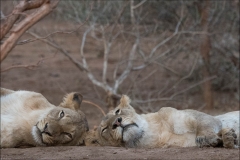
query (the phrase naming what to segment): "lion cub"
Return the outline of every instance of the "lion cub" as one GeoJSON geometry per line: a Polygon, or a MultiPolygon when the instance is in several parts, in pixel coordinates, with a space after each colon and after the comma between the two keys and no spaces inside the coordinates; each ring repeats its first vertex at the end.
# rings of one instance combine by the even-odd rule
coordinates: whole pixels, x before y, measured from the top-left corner
{"type": "Polygon", "coordinates": [[[2,88],[1,89],[1,148],[15,147],[26,146],[36,146],[75,145],[79,145],[84,143],[83,140],[85,135],[88,130],[88,124],[84,113],[80,111],[80,106],[82,99],[82,95],[78,93],[71,93],[66,96],[61,104],[57,107],[48,102],[46,98],[42,94],[28,91],[14,91],[2,88]]]}
{"type": "Polygon", "coordinates": [[[210,115],[194,110],[179,110],[169,107],[163,107],[158,112],[138,115],[130,104],[129,96],[123,95],[121,99],[118,107],[108,113],[103,119],[97,130],[89,132],[85,140],[86,145],[108,145],[113,146],[136,147],[150,148],[159,147],[169,147],[173,146],[184,147],[196,146],[201,147],[210,146],[215,147],[222,146],[230,148],[235,148],[239,138],[239,111],[232,112],[222,115],[214,117],[210,115]]]}

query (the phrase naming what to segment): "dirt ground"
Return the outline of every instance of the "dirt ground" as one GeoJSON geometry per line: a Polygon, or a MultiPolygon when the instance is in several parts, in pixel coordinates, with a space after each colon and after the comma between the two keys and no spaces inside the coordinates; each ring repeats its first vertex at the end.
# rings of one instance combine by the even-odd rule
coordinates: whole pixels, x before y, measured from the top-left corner
{"type": "MultiPolygon", "coordinates": [[[[65,94],[73,91],[77,91],[83,94],[85,100],[89,100],[99,105],[107,112],[104,99],[105,95],[104,91],[93,86],[84,73],[79,71],[64,55],[58,53],[47,45],[39,41],[37,42],[30,43],[23,45],[18,45],[4,61],[1,65],[1,69],[14,65],[24,64],[25,65],[36,64],[42,58],[46,58],[43,63],[33,70],[31,70],[24,68],[17,68],[1,73],[1,87],[17,90],[29,90],[42,93],[51,103],[57,105],[61,102],[62,98],[65,94]]],[[[78,147],[49,147],[19,148],[1,149],[1,159],[229,159],[239,159],[239,149],[209,148],[199,148],[195,147],[187,148],[175,148],[153,149],[132,149],[109,147],[86,147],[80,146],[78,147]]],[[[79,49],[80,41],[73,38],[75,36],[59,34],[58,43],[63,46],[72,53],[71,55],[77,59],[79,59],[79,49]]],[[[103,116],[99,110],[92,106],[82,103],[82,109],[87,117],[90,129],[95,125],[98,125],[103,116]]],[[[67,27],[65,25],[57,24],[52,25],[50,29],[46,27],[45,23],[40,22],[40,30],[39,26],[35,26],[31,29],[44,35],[53,30],[64,28],[72,28],[71,24],[67,27]]],[[[92,68],[96,73],[101,71],[98,60],[88,53],[90,63],[92,68]]],[[[234,102],[231,106],[230,104],[227,110],[236,110],[239,104],[234,102]]],[[[219,94],[219,101],[224,99],[220,98],[233,95],[219,94]]],[[[90,43],[85,51],[91,53],[91,45],[95,45],[90,43]]],[[[25,39],[29,38],[27,34],[20,39],[25,39]]],[[[195,93],[191,96],[194,97],[195,93]]],[[[227,100],[227,103],[231,100],[227,100]]]]}
{"type": "Polygon", "coordinates": [[[1,159],[5,160],[6,159],[179,159],[183,160],[188,159],[225,159],[230,160],[239,159],[239,150],[235,149],[213,148],[199,148],[195,147],[185,148],[151,149],[131,149],[111,147],[73,147],[46,147],[24,148],[14,149],[16,148],[8,149],[1,149],[1,159]]]}

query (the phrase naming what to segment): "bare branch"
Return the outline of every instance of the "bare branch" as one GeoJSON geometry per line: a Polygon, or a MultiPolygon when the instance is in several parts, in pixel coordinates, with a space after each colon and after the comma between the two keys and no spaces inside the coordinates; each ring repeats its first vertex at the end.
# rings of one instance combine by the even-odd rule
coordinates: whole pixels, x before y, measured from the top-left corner
{"type": "Polygon", "coordinates": [[[140,83],[146,80],[156,72],[157,72],[157,69],[156,69],[151,72],[146,76],[142,79],[137,82],[140,83]]]}
{"type": "Polygon", "coordinates": [[[165,69],[173,73],[178,76],[180,76],[180,74],[176,72],[176,71],[169,67],[163,64],[158,62],[153,62],[159,65],[165,69]]]}
{"type": "MultiPolygon", "coordinates": [[[[171,48],[159,55],[155,57],[150,57],[152,58],[146,57],[149,59],[145,59],[147,58],[143,55],[145,55],[142,50],[142,54],[140,54],[144,56],[145,57],[143,57],[145,61],[144,64],[143,64],[139,66],[133,67],[132,70],[135,71],[140,70],[146,67],[152,63],[154,62],[162,66],[162,67],[169,68],[155,61],[162,57],[166,55],[168,53],[174,48],[176,47],[173,47],[171,48]]],[[[172,72],[176,74],[176,72],[170,69],[172,72]]]]}
{"type": "Polygon", "coordinates": [[[178,84],[179,84],[184,80],[190,77],[192,74],[195,68],[198,61],[199,55],[198,53],[195,59],[195,61],[191,68],[190,72],[188,73],[189,74],[181,78],[169,89],[165,92],[163,96],[170,92],[171,91],[175,88],[176,88],[178,84]]]}
{"type": "Polygon", "coordinates": [[[51,12],[57,5],[59,1],[51,1],[51,3],[49,1],[50,0],[45,0],[46,3],[43,3],[40,8],[21,21],[15,28],[13,28],[11,33],[8,39],[1,45],[1,50],[0,48],[1,54],[1,62],[5,59],[7,55],[12,49],[15,46],[16,42],[26,30],[27,30],[38,21],[51,12]]]}
{"type": "Polygon", "coordinates": [[[130,0],[130,9],[131,23],[134,24],[135,22],[134,11],[133,6],[134,8],[134,0],[130,0]]]}
{"type": "Polygon", "coordinates": [[[131,71],[132,67],[132,61],[133,61],[137,46],[139,42],[138,38],[133,46],[131,51],[129,55],[128,63],[127,67],[121,75],[115,82],[113,90],[115,94],[120,84],[124,81],[131,71]]]}
{"type": "Polygon", "coordinates": [[[199,57],[199,55],[198,53],[195,59],[195,61],[193,65],[194,66],[192,66],[190,71],[189,74],[183,77],[177,82],[175,83],[173,87],[175,87],[184,80],[188,78],[192,75],[193,72],[196,67],[199,57]]]}
{"type": "Polygon", "coordinates": [[[192,85],[187,88],[176,93],[171,96],[172,97],[166,98],[160,98],[145,100],[146,101],[140,100],[134,100],[134,102],[141,103],[146,103],[160,101],[166,101],[171,100],[176,96],[189,90],[195,87],[200,85],[201,84],[206,82],[207,81],[213,80],[213,79],[217,78],[217,76],[213,76],[208,78],[207,78],[197,83],[192,85]]]}
{"type": "Polygon", "coordinates": [[[90,13],[88,15],[84,22],[75,29],[71,31],[58,31],[51,33],[44,37],[41,37],[33,39],[24,40],[18,43],[17,44],[17,45],[21,45],[32,42],[37,41],[35,40],[45,39],[55,34],[61,33],[62,34],[71,34],[75,32],[81,28],[85,23],[86,25],[86,21],[87,23],[91,14],[92,6],[94,5],[91,5],[90,13]]]}
{"type": "Polygon", "coordinates": [[[131,9],[135,9],[139,7],[148,0],[144,0],[142,1],[136,5],[131,7],[133,8],[131,9]]]}
{"type": "Polygon", "coordinates": [[[215,75],[211,77],[209,77],[207,78],[193,85],[192,85],[185,89],[174,94],[169,98],[172,99],[176,96],[189,90],[199,85],[208,81],[210,81],[218,77],[215,75]]]}
{"type": "Polygon", "coordinates": [[[14,9],[10,15],[4,17],[5,21],[1,24],[0,29],[0,40],[2,40],[6,34],[7,34],[14,24],[18,19],[20,15],[19,13],[23,13],[21,12],[31,9],[37,8],[41,6],[46,0],[36,0],[28,1],[22,0],[14,9]]]}
{"type": "Polygon", "coordinates": [[[33,36],[37,38],[40,38],[39,40],[49,45],[58,50],[62,53],[67,57],[68,57],[69,60],[74,63],[76,67],[80,69],[81,71],[85,71],[87,72],[88,70],[82,66],[84,65],[82,64],[74,59],[75,58],[72,58],[66,50],[62,48],[58,45],[53,42],[50,41],[46,39],[42,39],[35,33],[29,31],[28,33],[33,36]]]}
{"type": "Polygon", "coordinates": [[[112,91],[112,88],[106,84],[102,83],[96,79],[92,73],[90,71],[85,57],[84,52],[84,48],[87,34],[93,29],[91,28],[89,28],[84,34],[82,40],[82,42],[80,50],[80,54],[82,59],[82,63],[83,67],[87,70],[87,74],[88,78],[92,81],[92,83],[102,88],[106,91],[112,91]]]}
{"type": "Polygon", "coordinates": [[[108,41],[107,40],[105,34],[104,28],[102,27],[101,26],[102,30],[103,39],[104,47],[104,56],[103,67],[103,71],[102,80],[105,85],[106,83],[106,75],[107,71],[108,59],[109,54],[111,45],[112,43],[108,41]]]}
{"type": "Polygon", "coordinates": [[[44,63],[45,60],[50,59],[55,57],[56,54],[54,54],[54,56],[45,58],[43,58],[36,63],[37,64],[25,65],[17,65],[9,67],[5,69],[2,69],[1,72],[3,72],[16,68],[25,68],[31,70],[33,70],[43,63],[44,63]]]}

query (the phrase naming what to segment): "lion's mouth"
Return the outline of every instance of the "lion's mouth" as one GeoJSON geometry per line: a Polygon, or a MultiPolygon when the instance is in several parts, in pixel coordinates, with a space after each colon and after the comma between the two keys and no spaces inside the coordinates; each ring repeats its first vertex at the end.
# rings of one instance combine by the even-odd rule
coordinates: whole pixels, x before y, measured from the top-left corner
{"type": "Polygon", "coordinates": [[[32,130],[32,134],[35,141],[36,143],[37,141],[37,144],[42,146],[46,146],[46,145],[43,141],[43,139],[41,131],[37,126],[38,125],[34,125],[33,129],[32,130]]]}
{"type": "Polygon", "coordinates": [[[139,143],[141,138],[143,137],[144,131],[140,129],[138,125],[136,123],[132,123],[124,126],[120,126],[122,127],[122,143],[123,143],[125,147],[129,147],[132,148],[137,147],[139,143]]]}
{"type": "Polygon", "coordinates": [[[134,127],[138,127],[139,126],[135,123],[130,123],[132,124],[128,124],[124,126],[120,126],[124,129],[123,130],[122,132],[126,131],[131,127],[136,126],[134,127]]]}
{"type": "Polygon", "coordinates": [[[139,126],[135,123],[130,123],[132,124],[128,124],[124,126],[123,125],[119,126],[122,128],[122,141],[123,139],[124,132],[125,132],[132,127],[135,127],[133,126],[137,127],[139,126]]]}
{"type": "Polygon", "coordinates": [[[37,122],[35,126],[34,124],[34,128],[33,126],[35,132],[34,137],[34,139],[41,145],[45,145],[43,146],[48,145],[48,144],[43,141],[43,134],[47,134],[48,136],[52,136],[52,134],[50,134],[50,133],[46,131],[46,124],[45,126],[43,130],[43,131],[38,127],[38,123],[40,122],[37,122]]]}
{"type": "Polygon", "coordinates": [[[116,137],[119,141],[121,137],[121,144],[125,146],[126,147],[137,147],[139,143],[141,138],[143,137],[144,131],[140,128],[139,127],[135,122],[129,123],[131,124],[126,124],[126,120],[124,124],[122,117],[117,117],[119,118],[115,118],[115,120],[112,126],[113,131],[114,130],[116,129],[116,135],[120,135],[116,137]]]}
{"type": "Polygon", "coordinates": [[[124,142],[124,133],[128,131],[131,127],[137,127],[139,126],[135,123],[131,123],[131,124],[124,125],[126,126],[121,125],[122,131],[122,142],[124,142]]]}

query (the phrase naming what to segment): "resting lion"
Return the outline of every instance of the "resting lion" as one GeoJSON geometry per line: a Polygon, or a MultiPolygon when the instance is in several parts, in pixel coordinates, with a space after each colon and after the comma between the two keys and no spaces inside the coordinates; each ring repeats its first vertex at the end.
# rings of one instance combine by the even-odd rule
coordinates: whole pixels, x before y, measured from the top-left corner
{"type": "Polygon", "coordinates": [[[71,93],[66,96],[61,104],[57,107],[47,101],[47,100],[42,94],[28,91],[14,91],[6,89],[1,88],[1,148],[15,147],[26,146],[51,146],[62,145],[66,146],[73,145],[80,145],[84,143],[83,140],[85,135],[88,130],[88,126],[86,118],[83,112],[80,111],[80,106],[82,99],[82,95],[78,93],[71,93]]]}
{"type": "Polygon", "coordinates": [[[222,115],[214,117],[204,113],[194,110],[179,110],[169,107],[163,107],[158,112],[138,115],[130,104],[130,99],[124,95],[121,99],[118,107],[108,113],[107,115],[102,121],[99,127],[94,131],[90,131],[85,140],[85,145],[102,145],[117,146],[132,147],[145,148],[168,147],[176,146],[181,147],[187,147],[194,146],[203,147],[207,146],[218,147],[223,146],[227,148],[236,148],[239,140],[239,111],[232,112],[222,115]]]}

